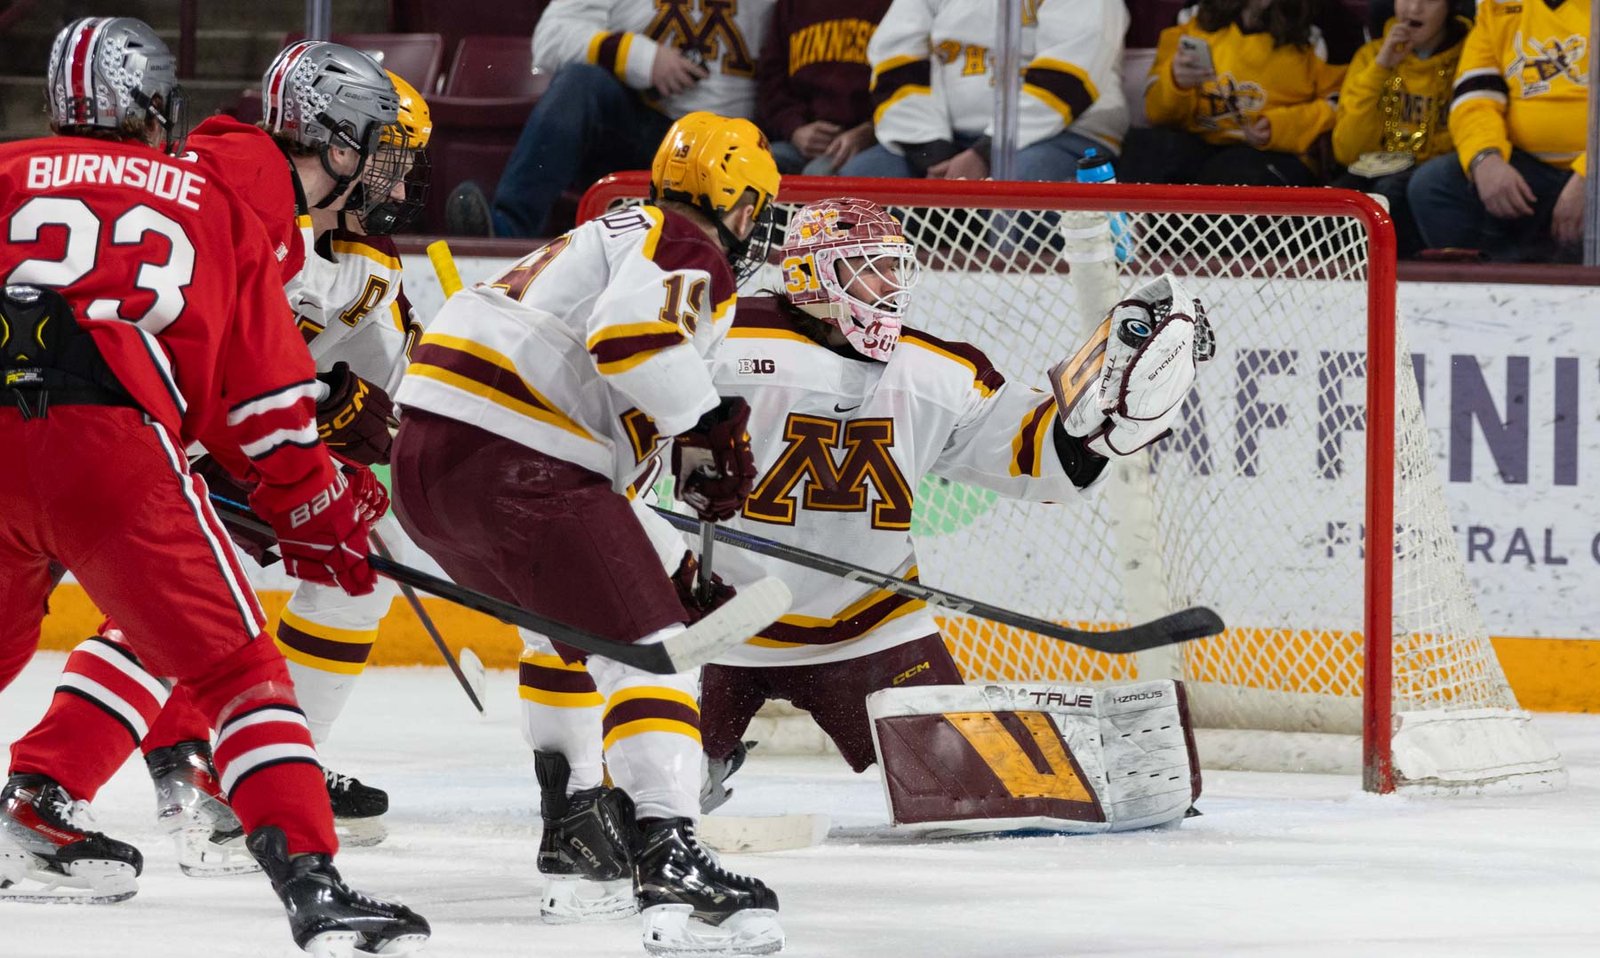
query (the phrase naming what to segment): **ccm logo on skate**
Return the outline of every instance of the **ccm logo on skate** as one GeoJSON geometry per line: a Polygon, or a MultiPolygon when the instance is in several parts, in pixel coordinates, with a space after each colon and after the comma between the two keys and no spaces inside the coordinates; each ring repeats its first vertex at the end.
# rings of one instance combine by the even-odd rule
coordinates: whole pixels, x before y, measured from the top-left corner
{"type": "Polygon", "coordinates": [[[738,374],[773,374],[776,370],[775,360],[769,359],[741,359],[738,363],[738,374]]]}
{"type": "Polygon", "coordinates": [[[349,484],[342,473],[336,473],[334,481],[330,486],[319,493],[309,501],[295,508],[290,514],[290,528],[297,528],[323,512],[344,492],[349,484]]]}
{"type": "Polygon", "coordinates": [[[1090,708],[1093,704],[1093,695],[1088,693],[1081,693],[1071,696],[1058,692],[1035,692],[1030,694],[1036,705],[1055,705],[1072,708],[1090,708]]]}

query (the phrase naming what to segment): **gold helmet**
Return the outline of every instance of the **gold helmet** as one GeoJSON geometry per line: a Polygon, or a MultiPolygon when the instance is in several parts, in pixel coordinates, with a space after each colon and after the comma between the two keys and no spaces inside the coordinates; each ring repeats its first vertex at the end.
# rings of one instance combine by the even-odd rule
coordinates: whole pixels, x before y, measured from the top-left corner
{"type": "Polygon", "coordinates": [[[430,171],[426,149],[431,137],[431,116],[427,102],[411,84],[391,70],[386,72],[400,101],[395,120],[381,129],[378,148],[365,170],[360,188],[353,192],[345,208],[359,223],[361,232],[371,235],[388,235],[402,230],[414,220],[424,207],[430,171]]]}
{"type": "Polygon", "coordinates": [[[743,280],[764,262],[771,241],[770,218],[772,201],[778,191],[780,175],[765,136],[751,121],[700,111],[681,116],[670,128],[658,149],[652,165],[651,199],[683,202],[705,213],[718,230],[739,280],[743,280]],[[735,208],[748,191],[753,195],[758,224],[751,238],[738,239],[722,224],[722,216],[735,208]],[[758,251],[752,250],[752,239],[759,234],[763,238],[758,251]]]}

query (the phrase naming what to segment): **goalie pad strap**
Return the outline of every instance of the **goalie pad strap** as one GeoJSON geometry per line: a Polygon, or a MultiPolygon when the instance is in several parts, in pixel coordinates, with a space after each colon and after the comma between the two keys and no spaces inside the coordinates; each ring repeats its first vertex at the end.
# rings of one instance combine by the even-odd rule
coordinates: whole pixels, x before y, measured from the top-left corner
{"type": "Polygon", "coordinates": [[[1100,476],[1109,460],[1089,449],[1085,439],[1068,434],[1058,417],[1052,424],[1052,438],[1057,455],[1064,471],[1078,489],[1086,488],[1100,476]]]}

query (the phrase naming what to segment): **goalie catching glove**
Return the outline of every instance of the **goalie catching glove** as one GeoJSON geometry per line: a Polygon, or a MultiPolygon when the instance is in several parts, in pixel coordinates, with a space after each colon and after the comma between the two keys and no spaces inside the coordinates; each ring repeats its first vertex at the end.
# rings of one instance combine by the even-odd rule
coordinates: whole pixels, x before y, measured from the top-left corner
{"type": "Polygon", "coordinates": [[[723,521],[737,514],[753,487],[757,474],[747,430],[751,409],[743,398],[723,398],[718,406],[703,416],[694,428],[676,436],[673,444],[672,463],[677,498],[691,506],[703,521],[723,521]]]}
{"type": "Polygon", "coordinates": [[[353,373],[345,362],[339,362],[329,371],[317,374],[317,379],[327,387],[330,393],[317,403],[316,414],[319,437],[329,449],[348,461],[359,465],[386,464],[389,460],[392,439],[391,426],[395,424],[393,401],[383,389],[353,373]]]}
{"type": "Polygon", "coordinates": [[[1175,277],[1168,274],[1155,279],[1112,308],[1109,315],[1078,353],[1052,367],[1049,374],[1065,433],[1080,439],[1088,450],[1104,457],[1129,456],[1167,435],[1195,378],[1198,363],[1209,360],[1215,353],[1214,337],[1200,301],[1175,277]]]}

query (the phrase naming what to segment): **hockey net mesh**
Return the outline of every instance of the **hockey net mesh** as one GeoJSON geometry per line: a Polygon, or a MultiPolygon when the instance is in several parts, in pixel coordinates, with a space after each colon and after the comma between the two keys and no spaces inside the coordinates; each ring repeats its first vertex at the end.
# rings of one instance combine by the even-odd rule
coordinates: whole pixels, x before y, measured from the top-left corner
{"type": "MultiPolygon", "coordinates": [[[[1112,302],[1164,271],[1183,278],[1205,304],[1217,337],[1217,356],[1203,368],[1177,427],[1150,457],[1114,464],[1097,495],[1061,505],[1025,503],[929,475],[917,489],[914,523],[922,580],[953,592],[1080,628],[1110,629],[1200,603],[1219,610],[1229,627],[1223,635],[1140,656],[1111,656],[958,613],[940,618],[947,642],[969,681],[1123,682],[1149,678],[1184,678],[1197,727],[1361,735],[1363,721],[1367,343],[1369,266],[1367,226],[1357,216],[1140,211],[1135,203],[1112,215],[1071,210],[1067,199],[1047,210],[971,206],[962,200],[895,202],[855,179],[847,193],[880,201],[900,216],[925,266],[907,322],[942,338],[965,340],[984,350],[1013,388],[1047,387],[1046,369],[1075,350],[1112,302]],[[1099,230],[1098,241],[1070,238],[1099,230]]],[[[1370,317],[1395,329],[1396,359],[1392,635],[1378,647],[1391,659],[1394,713],[1517,708],[1466,582],[1399,317],[1370,317]]],[[[745,293],[782,288],[771,264],[742,286],[745,293]]],[[[778,228],[802,203],[778,203],[778,228]]]]}
{"type": "MultiPolygon", "coordinates": [[[[1360,734],[1363,675],[1363,541],[1368,267],[1365,225],[1355,217],[1133,213],[1115,222],[1124,254],[1116,267],[1117,296],[1164,270],[1189,280],[1209,311],[1218,339],[1218,357],[1204,367],[1179,428],[1121,492],[1058,506],[1022,503],[931,476],[918,489],[914,525],[923,579],[941,588],[1079,627],[1109,628],[1200,603],[1217,608],[1231,627],[1223,636],[1185,645],[1176,659],[1110,656],[958,614],[944,620],[947,641],[969,680],[1111,682],[1163,676],[1189,680],[1198,725],[1360,734]],[[1117,542],[1128,494],[1148,501],[1148,544],[1132,550],[1117,542]]],[[[941,337],[966,340],[982,348],[1015,388],[1044,387],[1047,367],[1076,349],[1094,320],[1085,315],[1059,240],[1073,213],[895,206],[925,262],[909,322],[941,337]]],[[[1402,336],[1396,401],[1395,526],[1392,651],[1396,710],[1516,706],[1471,597],[1446,510],[1433,452],[1402,336]]],[[[760,275],[745,288],[779,288],[775,274],[760,275]]]]}

